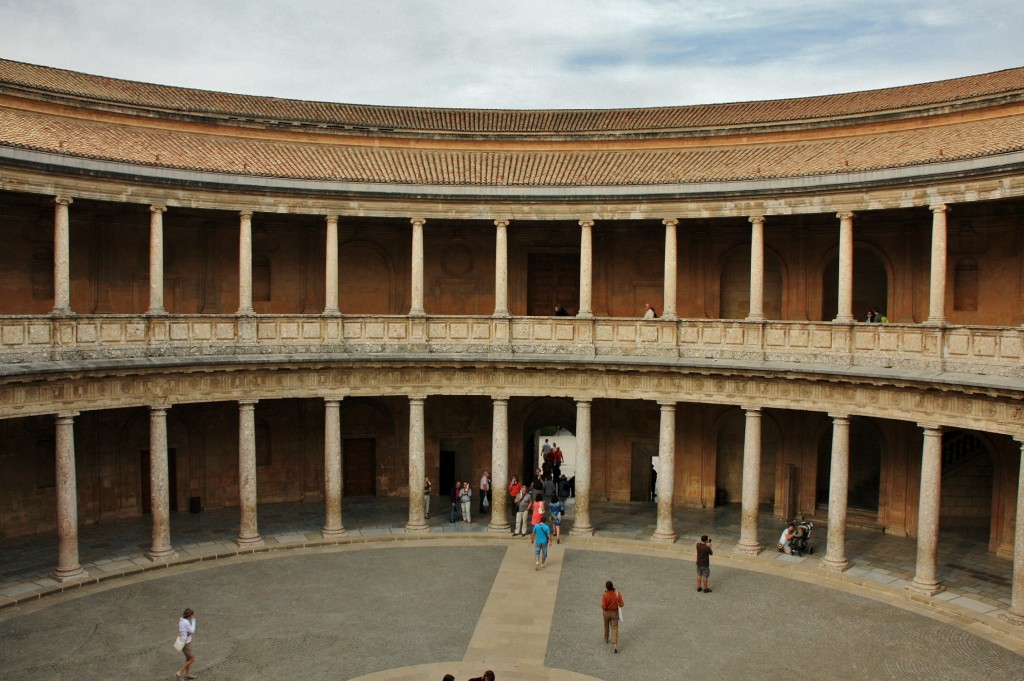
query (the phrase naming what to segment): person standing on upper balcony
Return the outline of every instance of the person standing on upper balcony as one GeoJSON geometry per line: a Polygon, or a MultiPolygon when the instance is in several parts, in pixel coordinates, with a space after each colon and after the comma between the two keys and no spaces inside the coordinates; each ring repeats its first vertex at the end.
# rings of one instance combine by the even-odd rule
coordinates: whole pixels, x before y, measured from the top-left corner
{"type": "Polygon", "coordinates": [[[658,316],[654,308],[650,303],[646,303],[645,306],[646,309],[643,316],[644,319],[654,319],[658,317],[658,316]]]}
{"type": "Polygon", "coordinates": [[[564,307],[557,303],[554,307],[554,316],[569,316],[569,314],[564,307]]]}

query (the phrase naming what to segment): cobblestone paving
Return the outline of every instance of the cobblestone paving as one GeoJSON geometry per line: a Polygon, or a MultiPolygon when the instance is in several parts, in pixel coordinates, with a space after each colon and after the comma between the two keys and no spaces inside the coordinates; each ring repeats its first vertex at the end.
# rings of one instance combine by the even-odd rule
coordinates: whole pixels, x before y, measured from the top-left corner
{"type": "Polygon", "coordinates": [[[696,594],[691,558],[679,551],[665,557],[606,550],[567,539],[552,548],[549,570],[533,571],[531,546],[525,539],[468,537],[463,540],[433,540],[332,546],[249,555],[135,575],[0,611],[0,678],[11,681],[171,679],[182,658],[171,648],[177,617],[186,605],[197,609],[196,670],[202,680],[278,678],[319,680],[369,678],[380,680],[438,679],[449,669],[461,681],[481,673],[486,660],[501,681],[680,679],[775,679],[791,674],[808,679],[1024,679],[1024,658],[959,627],[858,595],[714,562],[711,594],[696,594]],[[618,656],[602,643],[598,600],[607,578],[614,579],[627,600],[618,656]],[[516,591],[526,617],[519,624],[483,614],[505,608],[516,591]],[[471,659],[474,648],[498,651],[500,659],[471,659]],[[554,599],[553,613],[536,598],[554,599]]]}

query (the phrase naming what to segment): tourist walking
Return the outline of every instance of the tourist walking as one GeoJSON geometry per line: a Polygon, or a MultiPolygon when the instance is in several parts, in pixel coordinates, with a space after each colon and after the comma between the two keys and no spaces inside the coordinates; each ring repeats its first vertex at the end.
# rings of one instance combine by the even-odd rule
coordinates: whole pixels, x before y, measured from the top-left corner
{"type": "MultiPolygon", "coordinates": [[[[509,486],[508,493],[509,505],[513,520],[514,520],[518,502],[518,495],[523,486],[517,475],[513,475],[509,486]]],[[[515,534],[515,525],[513,521],[513,534],[515,534]]]]}
{"type": "Polygon", "coordinates": [[[471,510],[472,492],[469,481],[463,483],[462,488],[459,493],[459,499],[461,506],[463,523],[471,523],[471,510]]]}
{"type": "Polygon", "coordinates": [[[541,493],[535,493],[532,506],[531,524],[536,525],[543,522],[545,510],[545,505],[541,493]]]}
{"type": "Polygon", "coordinates": [[[621,593],[615,589],[613,584],[610,580],[606,582],[606,590],[602,596],[601,603],[604,627],[604,644],[609,643],[609,632],[610,634],[614,653],[618,653],[618,625],[622,618],[620,609],[624,606],[624,602],[621,593]]]}
{"type": "Polygon", "coordinates": [[[712,591],[708,586],[708,581],[710,573],[710,556],[714,554],[711,545],[711,539],[706,535],[702,535],[700,541],[696,545],[697,592],[711,593],[712,591]]]}
{"type": "Polygon", "coordinates": [[[195,614],[192,608],[187,608],[179,620],[178,627],[178,639],[184,642],[182,652],[186,658],[185,662],[176,674],[177,681],[184,679],[194,679],[197,677],[191,674],[191,668],[196,658],[193,650],[192,643],[196,628],[195,614]]]}
{"type": "Polygon", "coordinates": [[[480,490],[479,513],[482,515],[487,512],[491,501],[491,479],[488,471],[485,471],[481,477],[480,482],[480,490]]]}
{"type": "Polygon", "coordinates": [[[531,542],[534,546],[535,558],[535,570],[544,569],[548,553],[548,547],[550,540],[551,531],[547,524],[542,521],[533,526],[531,542]]]}
{"type": "Polygon", "coordinates": [[[531,511],[532,500],[529,488],[523,485],[520,490],[516,498],[516,520],[513,535],[527,536],[528,527],[527,520],[531,511]]]}
{"type": "Polygon", "coordinates": [[[560,529],[561,519],[564,512],[564,506],[557,496],[552,495],[550,499],[550,503],[548,507],[548,511],[554,527],[554,532],[556,539],[556,543],[560,544],[560,529]]]}

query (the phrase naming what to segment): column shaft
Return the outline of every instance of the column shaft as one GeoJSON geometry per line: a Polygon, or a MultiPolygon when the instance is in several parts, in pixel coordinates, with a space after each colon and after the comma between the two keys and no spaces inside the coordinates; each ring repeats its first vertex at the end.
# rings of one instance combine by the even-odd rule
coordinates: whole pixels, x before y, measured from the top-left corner
{"type": "Polygon", "coordinates": [[[325,399],[324,464],[325,508],[325,522],[320,534],[326,538],[336,538],[347,534],[342,521],[343,468],[342,463],[342,441],[340,423],[340,408],[341,398],[337,399],[325,399]]]}
{"type": "Polygon", "coordinates": [[[593,265],[592,230],[594,222],[590,220],[580,220],[579,224],[581,228],[580,265],[580,299],[577,317],[592,317],[592,279],[593,265]]]}
{"type": "Polygon", "coordinates": [[[406,526],[407,532],[429,532],[429,527],[425,521],[424,500],[425,470],[425,427],[424,410],[425,396],[410,396],[409,435],[409,516],[406,526]]]}
{"type": "Polygon", "coordinates": [[[257,484],[255,422],[255,400],[239,401],[239,485],[240,531],[235,541],[241,546],[263,545],[263,541],[258,532],[257,515],[257,484]]]}
{"type": "Polygon", "coordinates": [[[338,232],[338,215],[327,215],[326,220],[326,250],[325,273],[325,305],[324,314],[339,314],[339,255],[338,232]]]}
{"type": "Polygon", "coordinates": [[[764,227],[765,219],[762,215],[748,218],[751,224],[750,290],[749,311],[747,321],[760,321],[765,319],[763,306],[764,302],[764,227]]]}
{"type": "Polygon", "coordinates": [[[821,564],[827,570],[842,572],[849,568],[850,564],[846,556],[845,540],[846,534],[849,475],[849,458],[850,424],[848,415],[832,414],[833,422],[828,517],[827,552],[821,564]]]}
{"type": "Polygon", "coordinates": [[[147,555],[151,560],[165,560],[173,557],[175,553],[171,545],[170,530],[170,488],[168,458],[167,423],[167,411],[166,407],[152,406],[150,410],[150,491],[151,495],[150,504],[152,528],[152,543],[147,555]]]}
{"type": "Polygon", "coordinates": [[[253,215],[252,211],[241,211],[240,216],[239,243],[239,305],[238,314],[242,315],[253,314],[252,297],[252,234],[251,223],[253,215]]]}
{"type": "Polygon", "coordinates": [[[853,258],[854,254],[853,241],[853,224],[854,212],[841,212],[836,215],[840,220],[839,257],[838,290],[838,304],[837,315],[834,321],[841,323],[852,323],[855,319],[852,309],[853,279],[853,258]]]}
{"type": "Polygon", "coordinates": [[[409,316],[425,316],[424,297],[424,263],[423,240],[423,227],[425,220],[421,218],[411,218],[412,230],[411,259],[411,289],[412,303],[409,316]]]}
{"type": "Polygon", "coordinates": [[[151,205],[149,268],[149,307],[147,314],[155,315],[167,313],[164,307],[164,249],[163,226],[163,214],[166,210],[166,206],[158,205],[151,205]]]}
{"type": "Polygon", "coordinates": [[[509,505],[506,498],[508,487],[508,397],[493,398],[492,439],[492,461],[491,465],[492,477],[491,488],[492,492],[490,520],[488,526],[488,531],[508,532],[510,528],[508,516],[509,505]]]}
{"type": "Polygon", "coordinates": [[[508,220],[495,220],[496,232],[495,267],[495,303],[494,316],[501,317],[509,317],[508,298],[508,257],[507,232],[508,220]]]}
{"type": "Polygon", "coordinates": [[[591,474],[591,400],[577,400],[576,447],[576,478],[575,489],[576,493],[574,509],[574,521],[571,534],[578,535],[593,535],[594,531],[590,518],[591,474]]]}
{"type": "Polygon", "coordinates": [[[740,553],[757,554],[763,550],[758,537],[759,492],[761,449],[761,425],[762,413],[760,408],[744,407],[745,413],[742,502],[741,517],[741,536],[736,549],[740,553]]]}
{"type": "Polygon", "coordinates": [[[945,298],[947,243],[947,215],[949,208],[945,205],[931,207],[933,214],[932,230],[929,305],[929,316],[925,323],[938,325],[945,323],[945,298]]]}
{"type": "Polygon", "coordinates": [[[79,562],[77,496],[77,483],[74,438],[74,418],[78,412],[59,413],[56,418],[56,475],[58,564],[51,576],[58,581],[62,582],[87,576],[79,562]]]}
{"type": "Polygon", "coordinates": [[[1020,453],[1020,465],[1018,473],[1018,490],[1016,500],[1016,513],[1011,598],[1010,610],[1002,618],[1015,624],[1024,625],[1024,437],[1017,440],[1022,443],[1020,453]]]}
{"type": "Polygon", "coordinates": [[[937,579],[937,557],[941,485],[941,460],[942,438],[941,428],[934,425],[920,424],[924,431],[919,501],[917,558],[915,576],[908,588],[931,596],[941,591],[942,587],[937,579]]]}
{"type": "Polygon", "coordinates": [[[69,222],[69,206],[74,200],[70,197],[58,195],[55,200],[54,233],[54,307],[52,313],[60,315],[71,314],[70,295],[70,245],[69,222]]]}
{"type": "Polygon", "coordinates": [[[675,427],[676,403],[660,403],[659,460],[657,481],[658,489],[657,524],[653,537],[654,541],[674,543],[677,538],[673,522],[674,479],[675,467],[675,427]]]}
{"type": "Polygon", "coordinates": [[[662,319],[671,319],[678,318],[677,307],[677,281],[678,263],[677,240],[678,219],[664,219],[663,223],[665,227],[664,266],[663,302],[662,319]]]}

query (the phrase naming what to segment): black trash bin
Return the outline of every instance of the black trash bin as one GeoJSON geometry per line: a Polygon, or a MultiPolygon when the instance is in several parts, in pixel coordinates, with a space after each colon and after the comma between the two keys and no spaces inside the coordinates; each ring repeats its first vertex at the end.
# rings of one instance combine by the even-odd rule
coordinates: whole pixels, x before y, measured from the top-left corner
{"type": "Polygon", "coordinates": [[[190,497],[189,509],[191,513],[200,513],[202,510],[201,501],[201,497],[197,496],[190,497]]]}

